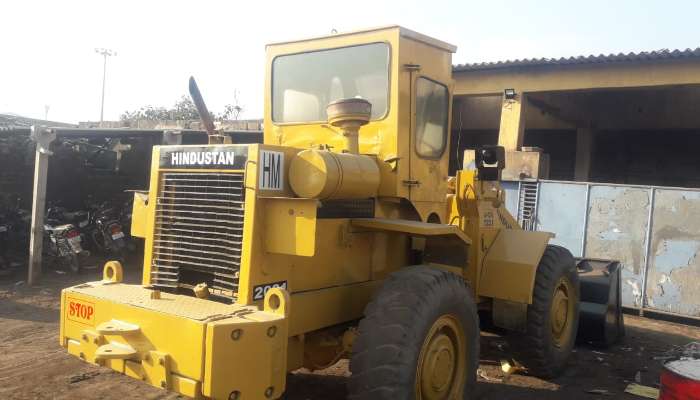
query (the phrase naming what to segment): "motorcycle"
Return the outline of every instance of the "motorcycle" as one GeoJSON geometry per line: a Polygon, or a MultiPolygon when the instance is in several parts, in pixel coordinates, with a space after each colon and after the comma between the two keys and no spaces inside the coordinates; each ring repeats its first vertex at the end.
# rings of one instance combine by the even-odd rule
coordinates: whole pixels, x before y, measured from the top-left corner
{"type": "Polygon", "coordinates": [[[118,260],[123,261],[125,250],[127,246],[126,235],[121,224],[118,210],[108,202],[104,202],[100,204],[92,204],[90,207],[88,223],[85,229],[92,245],[101,253],[115,258],[118,260]]]}
{"type": "Polygon", "coordinates": [[[74,225],[70,224],[58,224],[54,225],[55,221],[52,221],[44,225],[44,254],[50,262],[62,269],[66,269],[76,273],[81,271],[81,260],[90,253],[82,248],[82,241],[80,233],[74,225]]]}

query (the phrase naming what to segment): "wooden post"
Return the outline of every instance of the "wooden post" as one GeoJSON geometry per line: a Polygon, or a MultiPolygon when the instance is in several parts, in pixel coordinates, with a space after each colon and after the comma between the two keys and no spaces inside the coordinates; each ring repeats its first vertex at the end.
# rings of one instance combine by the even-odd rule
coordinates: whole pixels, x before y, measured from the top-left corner
{"type": "Polygon", "coordinates": [[[526,95],[522,93],[518,93],[516,97],[512,99],[503,98],[498,140],[498,144],[508,150],[514,151],[519,150],[523,146],[524,133],[524,117],[527,100],[526,95]]]}
{"type": "Polygon", "coordinates": [[[49,157],[52,153],[49,149],[51,143],[56,137],[55,132],[44,127],[31,126],[31,138],[36,142],[33,192],[32,209],[32,219],[30,237],[28,284],[33,285],[41,274],[42,262],[44,219],[46,200],[46,187],[49,157]]]}

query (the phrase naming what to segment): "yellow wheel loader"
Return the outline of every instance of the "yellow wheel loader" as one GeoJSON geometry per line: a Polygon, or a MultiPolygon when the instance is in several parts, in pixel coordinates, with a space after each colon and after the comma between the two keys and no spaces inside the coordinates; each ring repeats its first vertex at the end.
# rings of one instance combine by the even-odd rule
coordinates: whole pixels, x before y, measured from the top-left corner
{"type": "MultiPolygon", "coordinates": [[[[209,145],[158,146],[153,149],[149,193],[135,193],[132,234],[145,239],[142,285],[125,284],[120,263],[106,263],[103,280],[70,287],[62,292],[60,343],[71,354],[159,387],[199,399],[275,399],[284,395],[287,373],[302,367],[320,369],[350,357],[349,397],[353,399],[470,399],[479,359],[479,311],[491,317],[495,325],[515,332],[518,358],[533,374],[552,376],[563,369],[576,339],[581,299],[578,264],[566,249],[548,244],[553,234],[523,230],[507,211],[499,181],[504,164],[504,150],[496,145],[475,150],[473,167],[448,176],[449,144],[452,97],[451,56],[456,47],[403,28],[395,26],[267,46],[263,144],[236,145],[215,129],[193,79],[189,86],[209,136],[209,145]]],[[[588,322],[597,327],[620,308],[609,295],[618,295],[612,273],[596,275],[596,294],[590,302],[588,322]]]]}

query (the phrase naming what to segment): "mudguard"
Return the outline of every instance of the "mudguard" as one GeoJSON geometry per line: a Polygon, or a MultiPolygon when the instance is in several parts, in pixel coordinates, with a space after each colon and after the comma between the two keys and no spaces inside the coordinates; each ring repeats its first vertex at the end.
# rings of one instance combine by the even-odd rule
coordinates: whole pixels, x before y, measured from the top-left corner
{"type": "Polygon", "coordinates": [[[577,259],[577,266],[580,282],[580,310],[577,342],[590,343],[601,346],[609,346],[622,338],[625,334],[621,300],[621,270],[619,262],[615,261],[594,259],[577,259]]]}

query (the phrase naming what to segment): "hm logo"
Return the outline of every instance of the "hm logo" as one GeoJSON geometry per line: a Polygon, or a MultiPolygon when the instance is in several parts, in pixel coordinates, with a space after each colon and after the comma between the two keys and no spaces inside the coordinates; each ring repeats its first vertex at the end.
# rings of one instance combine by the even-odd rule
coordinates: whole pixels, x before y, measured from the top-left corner
{"type": "Polygon", "coordinates": [[[283,190],[284,158],[284,153],[280,152],[261,150],[260,153],[260,164],[261,168],[259,176],[259,189],[264,190],[283,190]]]}

